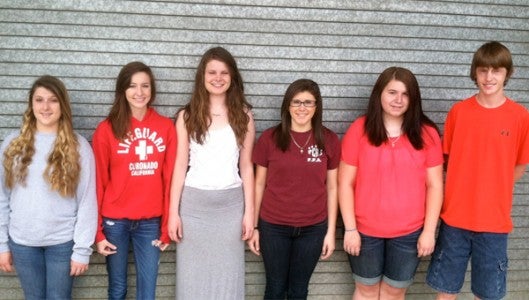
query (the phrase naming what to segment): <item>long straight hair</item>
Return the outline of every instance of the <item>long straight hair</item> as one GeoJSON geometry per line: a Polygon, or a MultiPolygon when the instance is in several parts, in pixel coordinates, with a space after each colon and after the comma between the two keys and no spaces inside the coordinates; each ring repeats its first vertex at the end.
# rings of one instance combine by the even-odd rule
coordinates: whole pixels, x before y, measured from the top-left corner
{"type": "Polygon", "coordinates": [[[151,96],[150,101],[146,104],[149,108],[155,100],[156,96],[156,88],[154,75],[150,67],[139,61],[134,61],[123,66],[116,80],[115,93],[114,101],[107,119],[111,124],[113,134],[117,140],[123,140],[126,138],[130,128],[132,113],[131,109],[126,97],[126,91],[129,87],[133,75],[140,72],[146,73],[150,77],[151,96]]]}
{"type": "Polygon", "coordinates": [[[37,130],[35,113],[33,109],[33,99],[35,91],[40,87],[44,88],[55,95],[59,102],[61,115],[58,122],[58,128],[56,140],[47,160],[47,165],[43,173],[44,178],[50,185],[51,189],[57,191],[62,197],[71,197],[75,196],[80,176],[80,165],[79,142],[73,130],[72,119],[72,115],[69,96],[65,86],[58,78],[48,75],[44,75],[36,80],[33,84],[29,92],[28,101],[28,106],[23,116],[23,121],[20,132],[20,135],[11,141],[4,153],[3,165],[5,177],[5,185],[11,189],[17,184],[26,185],[26,179],[28,172],[28,166],[32,163],[32,158],[35,152],[35,134],[37,130]]]}
{"type": "Polygon", "coordinates": [[[428,125],[434,128],[439,132],[437,125],[425,115],[422,109],[420,89],[416,78],[410,70],[399,67],[389,67],[380,74],[374,86],[369,100],[367,112],[365,116],[365,129],[369,142],[377,147],[388,140],[387,134],[383,119],[383,110],[381,102],[381,96],[384,89],[391,80],[396,80],[404,84],[408,93],[409,99],[409,105],[407,110],[404,114],[404,118],[402,126],[402,130],[407,137],[414,148],[418,150],[423,149],[424,145],[424,141],[422,135],[422,126],[428,125]]]}
{"type": "Polygon", "coordinates": [[[209,93],[205,86],[205,73],[207,64],[213,60],[220,61],[226,65],[230,74],[231,82],[226,94],[226,104],[228,111],[228,121],[235,134],[238,146],[242,146],[247,132],[250,119],[247,113],[252,107],[247,101],[244,95],[243,81],[235,60],[231,53],[221,47],[215,47],[205,51],[197,68],[192,95],[189,103],[184,106],[184,120],[186,128],[191,138],[195,140],[198,144],[203,144],[206,135],[211,122],[209,97],[209,93]]]}
{"type": "Polygon", "coordinates": [[[302,92],[308,92],[313,95],[316,101],[316,109],[311,121],[314,139],[319,149],[324,150],[325,146],[322,121],[322,99],[319,87],[317,83],[309,79],[298,79],[289,85],[284,96],[281,108],[281,123],[277,125],[274,130],[274,134],[276,146],[284,152],[287,150],[291,142],[291,138],[290,134],[292,117],[289,110],[292,99],[298,94],[302,92]]]}

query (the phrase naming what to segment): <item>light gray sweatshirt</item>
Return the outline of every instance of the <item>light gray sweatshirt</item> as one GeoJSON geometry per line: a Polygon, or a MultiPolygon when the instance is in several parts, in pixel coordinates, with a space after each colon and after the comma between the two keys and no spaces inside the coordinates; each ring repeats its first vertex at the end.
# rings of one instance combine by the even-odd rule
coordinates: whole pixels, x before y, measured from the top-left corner
{"type": "MultiPolygon", "coordinates": [[[[25,186],[17,184],[10,190],[5,185],[4,168],[0,168],[1,187],[0,192],[0,253],[10,251],[7,242],[9,237],[17,244],[36,247],[56,245],[74,240],[72,260],[81,263],[87,264],[92,251],[91,246],[94,242],[97,225],[97,205],[95,181],[95,164],[92,149],[86,139],[78,134],[81,170],[80,179],[75,198],[64,198],[58,192],[51,190],[49,185],[45,180],[43,174],[47,164],[47,159],[55,141],[56,134],[43,133],[35,132],[35,153],[29,166],[25,186]]],[[[18,136],[20,132],[15,132],[6,137],[0,147],[2,158],[6,148],[13,139],[18,136]]]]}

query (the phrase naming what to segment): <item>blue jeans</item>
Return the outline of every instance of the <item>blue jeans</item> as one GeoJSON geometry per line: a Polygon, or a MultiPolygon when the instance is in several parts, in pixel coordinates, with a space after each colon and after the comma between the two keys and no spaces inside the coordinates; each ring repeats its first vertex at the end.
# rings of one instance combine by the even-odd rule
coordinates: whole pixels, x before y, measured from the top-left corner
{"type": "Polygon", "coordinates": [[[71,258],[73,251],[73,241],[51,246],[37,247],[24,246],[9,240],[9,247],[12,254],[13,262],[23,290],[25,299],[71,299],[73,277],[69,275],[71,267],[71,258]]]}
{"type": "Polygon", "coordinates": [[[471,288],[474,295],[481,299],[502,299],[506,293],[506,275],[508,266],[507,249],[508,234],[504,233],[475,232],[451,226],[441,221],[436,247],[429,266],[426,279],[426,283],[436,290],[444,293],[457,294],[462,288],[469,259],[471,260],[471,288]]]}
{"type": "Polygon", "coordinates": [[[108,241],[117,247],[117,253],[110,255],[106,257],[107,271],[109,276],[108,299],[125,299],[127,292],[127,273],[129,245],[132,244],[134,258],[136,271],[136,299],[155,299],[155,293],[158,270],[160,251],[158,247],[153,246],[152,241],[160,238],[160,218],[155,218],[138,220],[118,219],[103,218],[103,231],[108,241]]]}
{"type": "Polygon", "coordinates": [[[265,299],[307,299],[309,281],[318,261],[322,251],[323,241],[327,231],[327,222],[325,221],[314,225],[303,227],[297,227],[272,224],[260,219],[259,224],[260,246],[266,274],[266,278],[265,299]]]}
{"type": "Polygon", "coordinates": [[[381,238],[369,236],[360,233],[361,239],[361,248],[359,256],[348,256],[355,281],[367,285],[374,285],[378,283],[382,280],[389,285],[396,288],[407,288],[413,283],[413,279],[418,265],[420,261],[417,250],[417,242],[423,228],[409,234],[403,236],[391,238],[381,238]]]}

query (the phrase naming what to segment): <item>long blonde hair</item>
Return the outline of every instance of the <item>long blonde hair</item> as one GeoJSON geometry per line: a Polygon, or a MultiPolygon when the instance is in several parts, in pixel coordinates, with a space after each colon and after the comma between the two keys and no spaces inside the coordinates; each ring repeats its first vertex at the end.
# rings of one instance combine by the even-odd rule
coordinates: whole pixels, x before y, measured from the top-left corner
{"type": "Polygon", "coordinates": [[[73,130],[71,109],[69,96],[63,83],[57,78],[49,75],[45,75],[37,79],[34,83],[29,93],[28,102],[28,106],[23,116],[23,123],[20,131],[20,135],[11,141],[4,153],[4,157],[3,164],[5,176],[5,185],[11,189],[17,184],[25,185],[29,166],[36,149],[34,145],[36,128],[36,119],[34,114],[32,102],[34,94],[37,88],[42,87],[54,94],[59,99],[61,114],[59,121],[57,136],[53,148],[47,160],[47,165],[43,175],[45,179],[50,185],[52,190],[57,191],[62,197],[74,197],[79,182],[81,165],[80,165],[79,142],[73,130]]]}

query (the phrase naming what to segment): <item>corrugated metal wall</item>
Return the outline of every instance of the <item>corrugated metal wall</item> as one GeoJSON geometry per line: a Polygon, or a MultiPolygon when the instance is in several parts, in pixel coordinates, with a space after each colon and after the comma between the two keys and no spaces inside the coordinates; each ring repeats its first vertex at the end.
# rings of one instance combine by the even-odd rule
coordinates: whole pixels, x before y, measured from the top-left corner
{"type": "MultiPolygon", "coordinates": [[[[255,107],[256,126],[259,132],[277,123],[282,95],[290,82],[301,77],[310,78],[320,83],[324,100],[324,120],[326,125],[341,135],[352,121],[365,110],[368,96],[378,74],[388,66],[397,65],[410,68],[417,76],[421,86],[426,113],[442,126],[446,113],[454,102],[475,92],[474,86],[468,75],[472,53],[486,40],[500,40],[513,52],[516,71],[507,88],[508,95],[529,107],[529,6],[528,0],[366,1],[317,0],[312,1],[265,0],[183,1],[42,1],[0,0],[0,141],[9,132],[19,127],[28,89],[35,78],[43,74],[51,74],[62,78],[72,94],[75,128],[90,140],[95,127],[108,112],[113,96],[114,81],[121,66],[132,60],[140,60],[152,66],[156,75],[159,93],[157,108],[164,115],[171,116],[188,100],[196,67],[201,54],[211,46],[222,45],[236,56],[245,81],[248,99],[255,107]]],[[[529,299],[529,176],[525,176],[515,189],[514,221],[516,227],[511,236],[509,246],[510,266],[508,286],[508,299],[529,299]]],[[[339,240],[338,249],[331,260],[319,263],[310,287],[311,299],[349,299],[353,289],[351,273],[339,240]]],[[[96,254],[87,275],[76,280],[74,298],[106,298],[106,273],[103,258],[96,254]]],[[[262,262],[247,252],[247,299],[262,298],[264,279],[262,262]]],[[[162,258],[158,291],[159,299],[174,296],[174,246],[162,258]]],[[[415,284],[409,290],[409,299],[433,298],[432,290],[423,283],[428,260],[424,260],[420,265],[415,284]]],[[[12,275],[0,274],[0,299],[22,298],[17,279],[12,275]]],[[[463,298],[470,298],[467,275],[463,298]]]]}

